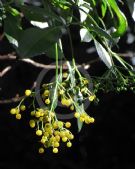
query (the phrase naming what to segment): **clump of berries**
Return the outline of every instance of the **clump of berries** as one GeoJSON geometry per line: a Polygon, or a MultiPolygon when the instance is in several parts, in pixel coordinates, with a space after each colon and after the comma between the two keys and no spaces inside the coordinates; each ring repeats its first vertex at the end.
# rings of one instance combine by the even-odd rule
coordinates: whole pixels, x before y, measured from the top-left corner
{"type": "Polygon", "coordinates": [[[36,128],[36,135],[40,137],[40,142],[42,145],[43,146],[39,149],[39,153],[43,153],[44,151],[43,149],[48,148],[52,148],[53,153],[58,153],[58,147],[60,146],[60,142],[65,142],[67,146],[67,147],[71,147],[72,145],[71,141],[74,137],[74,135],[67,129],[71,127],[71,123],[69,122],[64,123],[64,122],[57,120],[55,113],[56,112],[50,112],[50,111],[46,109],[40,109],[42,108],[38,109],[34,112],[33,110],[31,113],[32,118],[29,122],[30,127],[32,128],[36,128]]]}
{"type": "MultiPolygon", "coordinates": [[[[66,107],[71,110],[74,114],[74,118],[76,118],[79,123],[77,124],[84,124],[82,123],[89,124],[94,123],[94,118],[89,116],[85,111],[84,108],[83,104],[86,99],[89,99],[90,103],[91,102],[97,99],[96,98],[95,94],[89,89],[89,80],[82,76],[77,69],[70,67],[70,71],[67,71],[61,74],[62,79],[58,77],[57,81],[51,83],[45,84],[43,84],[41,90],[40,89],[41,98],[44,104],[44,107],[40,108],[36,108],[35,103],[36,92],[26,89],[25,94],[26,98],[24,98],[16,108],[12,108],[10,112],[11,114],[15,115],[17,119],[21,119],[21,112],[25,111],[26,110],[26,106],[24,104],[24,100],[27,99],[28,97],[32,99],[32,103],[31,105],[33,109],[30,113],[30,118],[29,123],[30,127],[35,129],[35,133],[39,138],[41,145],[39,149],[39,153],[44,153],[46,148],[51,148],[53,153],[58,153],[59,151],[59,147],[61,143],[65,143],[67,147],[71,147],[72,146],[72,142],[71,142],[74,138],[74,136],[70,130],[71,124],[69,121],[65,122],[61,121],[57,119],[56,110],[59,101],[64,107],[66,107]]],[[[79,130],[82,128],[78,126],[79,130]]]]}

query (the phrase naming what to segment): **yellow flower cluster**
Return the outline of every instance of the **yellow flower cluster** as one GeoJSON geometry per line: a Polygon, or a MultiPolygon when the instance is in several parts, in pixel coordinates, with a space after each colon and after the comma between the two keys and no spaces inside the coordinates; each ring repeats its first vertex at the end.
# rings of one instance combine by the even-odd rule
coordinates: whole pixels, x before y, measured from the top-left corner
{"type": "Polygon", "coordinates": [[[31,128],[37,127],[36,128],[36,135],[40,137],[41,137],[40,141],[43,146],[39,148],[39,153],[44,153],[45,148],[53,147],[51,148],[53,148],[52,152],[54,153],[58,153],[58,147],[60,146],[60,142],[66,142],[67,147],[71,147],[72,145],[71,141],[74,137],[73,134],[67,129],[71,127],[71,123],[69,122],[64,123],[64,122],[57,120],[55,116],[55,112],[50,112],[49,110],[45,109],[37,109],[37,111],[33,111],[31,112],[31,116],[34,118],[29,121],[29,124],[31,128]]]}
{"type": "Polygon", "coordinates": [[[94,118],[89,116],[89,115],[84,112],[84,113],[75,112],[74,115],[74,117],[78,119],[82,122],[86,122],[84,123],[89,124],[94,123],[95,119],[94,118]]]}
{"type": "Polygon", "coordinates": [[[15,115],[16,119],[20,120],[21,118],[21,110],[22,112],[26,110],[26,106],[24,105],[22,105],[15,108],[12,108],[10,111],[11,114],[14,115],[15,115]]]}
{"type": "MultiPolygon", "coordinates": [[[[72,111],[76,111],[73,116],[82,122],[89,124],[94,123],[94,118],[89,116],[85,111],[81,109],[82,113],[78,112],[79,109],[80,111],[80,105],[82,105],[85,99],[89,99],[90,102],[94,100],[95,100],[96,96],[91,92],[89,91],[88,87],[89,81],[85,78],[79,79],[75,78],[75,84],[77,85],[72,86],[71,84],[72,78],[71,78],[69,73],[65,72],[62,77],[64,77],[63,78],[62,82],[58,83],[56,89],[56,83],[53,87],[52,83],[44,84],[42,87],[41,93],[42,99],[45,104],[44,103],[44,108],[36,108],[34,102],[35,95],[36,93],[28,89],[25,92],[25,94],[26,98],[30,96],[33,100],[32,106],[33,105],[34,110],[30,112],[31,118],[29,121],[29,125],[30,127],[35,129],[35,134],[38,136],[40,140],[41,146],[38,151],[40,154],[44,153],[46,148],[52,148],[52,152],[54,153],[58,153],[60,144],[64,142],[68,148],[72,146],[71,140],[74,139],[74,136],[69,129],[71,127],[71,123],[67,121],[67,122],[63,123],[65,122],[58,120],[56,116],[55,109],[57,105],[57,101],[60,101],[62,105],[67,107],[72,111]],[[56,97],[54,96],[54,92],[52,91],[56,91],[55,93],[56,97]]],[[[21,119],[21,112],[26,110],[26,106],[23,104],[24,98],[17,107],[10,110],[10,113],[16,116],[16,119],[21,119]]]]}

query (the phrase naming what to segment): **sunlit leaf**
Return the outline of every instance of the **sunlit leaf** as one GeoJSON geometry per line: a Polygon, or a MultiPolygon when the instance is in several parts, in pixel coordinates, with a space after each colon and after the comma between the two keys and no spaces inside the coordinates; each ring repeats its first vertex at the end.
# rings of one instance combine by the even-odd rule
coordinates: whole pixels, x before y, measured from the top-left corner
{"type": "Polygon", "coordinates": [[[90,42],[92,39],[92,37],[90,33],[87,29],[83,28],[80,30],[81,41],[84,42],[90,42]]]}
{"type": "Polygon", "coordinates": [[[98,54],[101,59],[109,69],[110,68],[112,67],[112,61],[111,57],[104,47],[97,41],[95,39],[94,43],[95,42],[96,49],[98,54]]]}
{"type": "Polygon", "coordinates": [[[107,11],[107,3],[103,0],[101,6],[102,17],[104,17],[107,11]]]}
{"type": "Polygon", "coordinates": [[[111,1],[113,0],[108,0],[108,2],[111,7],[117,16],[118,20],[118,25],[117,23],[116,31],[113,33],[112,34],[113,37],[118,37],[123,35],[127,29],[127,20],[125,16],[119,8],[115,0],[111,1]]]}

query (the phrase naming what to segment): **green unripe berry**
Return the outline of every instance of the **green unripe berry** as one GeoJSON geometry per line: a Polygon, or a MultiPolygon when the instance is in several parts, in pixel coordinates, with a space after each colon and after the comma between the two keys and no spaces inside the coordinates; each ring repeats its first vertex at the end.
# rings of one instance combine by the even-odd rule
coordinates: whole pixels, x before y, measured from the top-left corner
{"type": "Polygon", "coordinates": [[[26,106],[25,105],[21,105],[20,108],[21,111],[25,111],[26,110],[26,106]]]}

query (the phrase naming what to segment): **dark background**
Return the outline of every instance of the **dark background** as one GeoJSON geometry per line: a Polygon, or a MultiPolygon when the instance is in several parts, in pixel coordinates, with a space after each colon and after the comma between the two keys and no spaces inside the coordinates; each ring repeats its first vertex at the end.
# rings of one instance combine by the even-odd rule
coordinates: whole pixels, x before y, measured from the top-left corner
{"type": "MultiPolygon", "coordinates": [[[[129,91],[118,93],[111,92],[106,94],[101,92],[97,93],[100,100],[99,105],[90,105],[86,111],[96,118],[95,124],[88,126],[84,126],[80,134],[76,133],[76,126],[73,126],[73,131],[75,135],[75,138],[73,142],[73,147],[69,149],[62,146],[59,153],[55,155],[47,150],[44,155],[39,155],[37,152],[39,145],[37,138],[33,130],[29,128],[28,123],[29,112],[26,111],[21,121],[17,121],[9,113],[10,108],[16,105],[16,103],[0,103],[0,169],[24,169],[28,168],[37,169],[77,169],[135,169],[135,106],[135,94],[129,91]]],[[[8,43],[4,37],[0,42],[0,71],[4,70],[8,65],[13,68],[0,78],[0,100],[8,100],[18,94],[21,96],[26,89],[31,87],[42,69],[17,59],[4,59],[3,55],[7,55],[13,51],[12,47],[8,43]]],[[[119,43],[119,50],[114,48],[115,50],[125,54],[127,59],[130,63],[133,61],[135,52],[135,39],[129,43],[128,41],[130,34],[133,38],[134,32],[134,23],[128,11],[127,7],[123,8],[124,9],[129,21],[129,27],[128,31],[121,39],[119,43]]],[[[71,29],[73,40],[77,63],[87,63],[98,56],[95,52],[88,53],[86,49],[94,49],[92,44],[79,43],[78,28],[72,27],[71,29]]],[[[92,64],[88,70],[90,74],[95,74],[100,75],[105,69],[104,65],[99,61],[92,64]]],[[[54,61],[45,56],[37,56],[32,59],[40,63],[48,64],[54,61]]],[[[67,47],[64,54],[69,55],[67,47]]],[[[62,41],[67,44],[66,36],[62,41]]],[[[1,33],[2,35],[2,28],[1,33]]]]}

